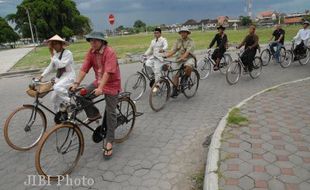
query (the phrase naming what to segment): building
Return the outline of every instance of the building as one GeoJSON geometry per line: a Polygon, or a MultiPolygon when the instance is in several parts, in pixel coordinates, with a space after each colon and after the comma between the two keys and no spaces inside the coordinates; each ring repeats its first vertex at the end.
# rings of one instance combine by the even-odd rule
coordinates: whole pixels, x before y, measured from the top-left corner
{"type": "Polygon", "coordinates": [[[228,22],[229,18],[228,16],[219,16],[218,18],[217,16],[217,21],[218,23],[216,24],[221,25],[225,27],[228,27],[229,26],[228,22]]]}
{"type": "Polygon", "coordinates": [[[187,27],[188,29],[193,30],[198,29],[200,25],[200,23],[199,23],[193,19],[190,19],[188,20],[184,23],[181,25],[187,27]]]}
{"type": "Polygon", "coordinates": [[[298,13],[288,14],[288,15],[284,17],[284,24],[288,25],[301,24],[303,21],[304,20],[303,17],[308,15],[310,14],[306,12],[304,13],[298,13]]]}
{"type": "Polygon", "coordinates": [[[275,11],[266,11],[258,13],[257,18],[256,16],[257,25],[262,26],[272,26],[276,23],[279,16],[279,15],[280,14],[275,11]]]}

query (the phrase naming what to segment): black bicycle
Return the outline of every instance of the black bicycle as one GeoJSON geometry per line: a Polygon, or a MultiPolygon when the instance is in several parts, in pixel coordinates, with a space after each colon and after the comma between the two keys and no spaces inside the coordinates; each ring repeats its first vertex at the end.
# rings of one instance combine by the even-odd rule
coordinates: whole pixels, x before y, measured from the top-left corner
{"type": "Polygon", "coordinates": [[[190,98],[194,96],[196,93],[198,89],[200,77],[198,72],[194,67],[193,69],[190,76],[186,76],[185,73],[184,69],[185,67],[183,63],[179,69],[172,69],[171,67],[172,61],[169,61],[165,60],[165,64],[162,68],[162,76],[160,80],[156,81],[151,90],[149,97],[149,103],[152,109],[153,110],[157,112],[163,109],[171,94],[171,87],[175,87],[182,93],[183,93],[186,98],[190,98]],[[178,74],[179,78],[179,85],[177,86],[173,83],[171,75],[175,74],[174,73],[178,74]]]}
{"type": "Polygon", "coordinates": [[[262,71],[262,61],[260,57],[256,55],[253,61],[253,69],[251,72],[242,72],[242,68],[243,70],[244,71],[246,70],[246,66],[244,64],[241,59],[241,54],[244,52],[239,52],[238,55],[238,59],[233,62],[230,65],[227,70],[226,77],[226,81],[231,85],[236,84],[239,80],[242,73],[249,74],[252,79],[258,78],[260,75],[262,71]]]}
{"type": "Polygon", "coordinates": [[[126,79],[124,90],[131,93],[131,97],[133,101],[136,101],[140,99],[144,93],[146,89],[147,79],[149,82],[149,86],[152,87],[155,81],[155,78],[153,73],[148,72],[148,67],[147,69],[146,62],[147,58],[143,56],[142,57],[140,61],[143,65],[142,69],[134,74],[128,77],[127,81],[126,79]]]}
{"type": "MultiPolygon", "coordinates": [[[[261,57],[263,66],[267,66],[270,62],[273,57],[275,60],[275,56],[276,48],[278,47],[274,47],[274,49],[271,48],[272,44],[271,42],[266,49],[261,52],[261,57]]],[[[284,61],[285,61],[286,54],[286,50],[284,46],[283,45],[280,49],[279,56],[279,61],[280,63],[284,61]]],[[[273,43],[275,43],[274,41],[273,43]]]]}
{"type": "MultiPolygon", "coordinates": [[[[207,79],[210,74],[212,69],[212,65],[214,67],[216,64],[214,60],[212,59],[211,54],[211,49],[207,51],[207,55],[205,57],[198,61],[197,68],[198,73],[199,71],[200,79],[207,79]]],[[[224,53],[224,54],[221,60],[220,59],[219,70],[222,74],[226,74],[227,69],[229,65],[232,61],[232,59],[229,53],[224,53]]]]}
{"type": "MultiPolygon", "coordinates": [[[[70,103],[62,104],[60,106],[60,112],[56,115],[55,119],[59,124],[52,128],[46,133],[44,135],[38,146],[35,157],[35,162],[36,168],[39,174],[54,180],[60,175],[63,176],[71,173],[78,162],[84,151],[84,137],[80,127],[85,127],[93,132],[93,141],[97,143],[101,142],[105,138],[107,126],[105,115],[101,125],[98,126],[94,129],[88,125],[95,121],[84,122],[78,118],[79,113],[87,107],[94,105],[105,100],[105,98],[102,98],[91,103],[85,106],[81,105],[80,100],[84,98],[90,98],[79,93],[70,92],[69,96],[71,97],[70,103]]],[[[119,94],[118,99],[119,101],[117,105],[117,127],[115,130],[115,143],[120,143],[126,140],[134,127],[136,117],[142,115],[141,113],[137,113],[135,104],[130,98],[130,93],[124,92],[119,94]]]]}
{"type": "Polygon", "coordinates": [[[29,150],[38,144],[43,135],[46,130],[47,126],[47,121],[46,116],[43,110],[45,110],[53,115],[57,114],[43,104],[39,99],[44,97],[53,90],[54,81],[45,82],[41,82],[36,79],[32,79],[26,94],[36,99],[33,104],[25,104],[13,111],[6,120],[3,133],[4,133],[5,140],[10,147],[16,150],[23,151],[29,150]]]}
{"type": "Polygon", "coordinates": [[[285,62],[284,60],[281,64],[281,66],[284,68],[286,68],[290,66],[292,62],[297,61],[297,59],[300,64],[301,65],[305,65],[310,62],[310,48],[308,47],[304,47],[304,53],[300,54],[301,55],[297,55],[294,53],[295,47],[295,43],[296,42],[292,41],[291,49],[288,49],[286,52],[285,62]]]}

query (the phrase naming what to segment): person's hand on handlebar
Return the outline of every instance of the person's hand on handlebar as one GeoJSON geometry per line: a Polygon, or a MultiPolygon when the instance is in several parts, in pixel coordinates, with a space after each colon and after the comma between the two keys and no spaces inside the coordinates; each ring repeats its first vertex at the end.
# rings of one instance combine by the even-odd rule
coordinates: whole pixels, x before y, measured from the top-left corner
{"type": "Polygon", "coordinates": [[[74,82],[69,88],[70,91],[75,92],[77,88],[78,88],[80,84],[78,82],[74,82]]]}
{"type": "Polygon", "coordinates": [[[92,91],[92,95],[93,94],[96,96],[102,95],[103,93],[102,89],[100,88],[96,88],[96,89],[92,91]]]}

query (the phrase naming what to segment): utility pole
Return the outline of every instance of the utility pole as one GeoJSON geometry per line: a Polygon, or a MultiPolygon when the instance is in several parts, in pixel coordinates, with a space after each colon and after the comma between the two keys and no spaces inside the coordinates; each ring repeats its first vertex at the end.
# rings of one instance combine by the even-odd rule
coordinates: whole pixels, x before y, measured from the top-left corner
{"type": "Polygon", "coordinates": [[[32,25],[30,17],[29,10],[25,7],[23,7],[26,11],[28,18],[28,20],[30,28],[33,45],[35,43],[34,39],[33,28],[32,30],[32,25]]]}

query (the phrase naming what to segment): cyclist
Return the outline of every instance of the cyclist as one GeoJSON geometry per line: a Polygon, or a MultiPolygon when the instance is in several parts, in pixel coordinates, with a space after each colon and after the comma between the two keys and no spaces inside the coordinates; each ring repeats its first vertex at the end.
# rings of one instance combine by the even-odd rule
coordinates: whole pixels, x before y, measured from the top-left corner
{"type": "Polygon", "coordinates": [[[281,47],[285,46],[284,45],[285,35],[285,30],[282,29],[280,24],[278,24],[274,26],[276,28],[273,33],[269,41],[271,42],[270,46],[271,51],[274,55],[276,62],[279,63],[280,61],[279,56],[280,58],[280,53],[281,47]],[[274,37],[274,41],[272,43],[271,41],[273,40],[274,37]],[[276,52],[274,49],[276,46],[276,52]]]}
{"type": "MultiPolygon", "coordinates": [[[[152,40],[150,45],[148,49],[144,54],[146,56],[151,56],[147,59],[146,64],[147,67],[152,69],[151,73],[155,75],[155,81],[159,80],[161,76],[161,70],[163,63],[163,53],[167,50],[168,46],[168,44],[166,38],[162,37],[161,34],[162,32],[160,28],[155,28],[154,33],[154,37],[156,38],[152,40]]],[[[156,88],[153,89],[156,90],[156,88]]]]}
{"type": "Polygon", "coordinates": [[[293,59],[298,60],[300,56],[306,53],[305,48],[307,46],[309,46],[310,33],[310,29],[308,28],[310,24],[310,22],[306,21],[303,24],[303,29],[300,29],[297,34],[293,39],[296,46],[294,50],[294,54],[297,55],[297,56],[293,59]]]}
{"type": "Polygon", "coordinates": [[[215,43],[215,42],[217,43],[216,48],[213,53],[212,55],[212,59],[216,62],[216,65],[214,67],[214,69],[215,71],[219,69],[220,60],[221,60],[223,56],[226,51],[227,45],[227,40],[228,42],[227,36],[224,32],[225,30],[225,26],[224,28],[221,24],[218,28],[217,26],[218,32],[214,37],[209,46],[209,49],[211,49],[215,43]]]}
{"type": "MultiPolygon", "coordinates": [[[[191,74],[192,70],[195,65],[196,59],[193,53],[194,53],[194,42],[189,36],[191,33],[187,27],[182,27],[179,31],[180,37],[176,42],[171,52],[168,52],[165,57],[170,57],[176,54],[177,54],[176,63],[173,63],[172,66],[173,70],[178,69],[184,64],[185,69],[184,67],[185,76],[189,77],[191,74]]],[[[175,97],[179,95],[179,91],[177,87],[179,83],[179,73],[176,73],[173,77],[173,81],[174,85],[173,90],[171,97],[175,97]]],[[[182,79],[185,80],[187,79],[182,79]]]]}
{"type": "Polygon", "coordinates": [[[54,105],[54,111],[57,112],[59,111],[59,105],[63,102],[69,102],[70,98],[68,96],[68,89],[74,81],[75,77],[75,72],[73,66],[74,65],[73,56],[70,50],[65,49],[65,46],[70,44],[59,36],[55,35],[47,41],[51,58],[50,64],[48,66],[40,76],[38,79],[40,80],[48,75],[51,71],[55,70],[57,71],[55,81],[53,88],[54,89],[51,93],[51,98],[54,105]]]}
{"type": "MultiPolygon", "coordinates": [[[[87,89],[88,94],[94,94],[94,96],[98,96],[104,94],[106,103],[105,111],[107,130],[107,135],[103,147],[103,154],[104,158],[109,159],[112,155],[112,149],[114,138],[114,131],[117,125],[117,116],[116,109],[118,101],[118,95],[121,90],[121,80],[120,71],[116,55],[113,49],[109,46],[103,33],[99,32],[92,32],[86,36],[86,40],[90,43],[91,48],[86,55],[85,60],[82,66],[78,76],[71,89],[74,90],[80,85],[84,78],[91,68],[93,68],[95,75],[95,81],[89,85],[86,89],[87,89]]],[[[85,108],[85,112],[90,120],[95,120],[101,117],[98,109],[94,106],[90,106],[85,108]]],[[[92,102],[84,99],[80,102],[85,106],[92,102]]]]}
{"type": "Polygon", "coordinates": [[[243,63],[245,66],[245,72],[251,72],[253,69],[253,62],[257,51],[259,47],[259,38],[255,33],[256,27],[253,25],[252,24],[249,28],[249,34],[247,35],[239,46],[237,46],[237,49],[239,49],[244,46],[245,46],[245,50],[243,54],[241,55],[241,59],[243,63]]]}

